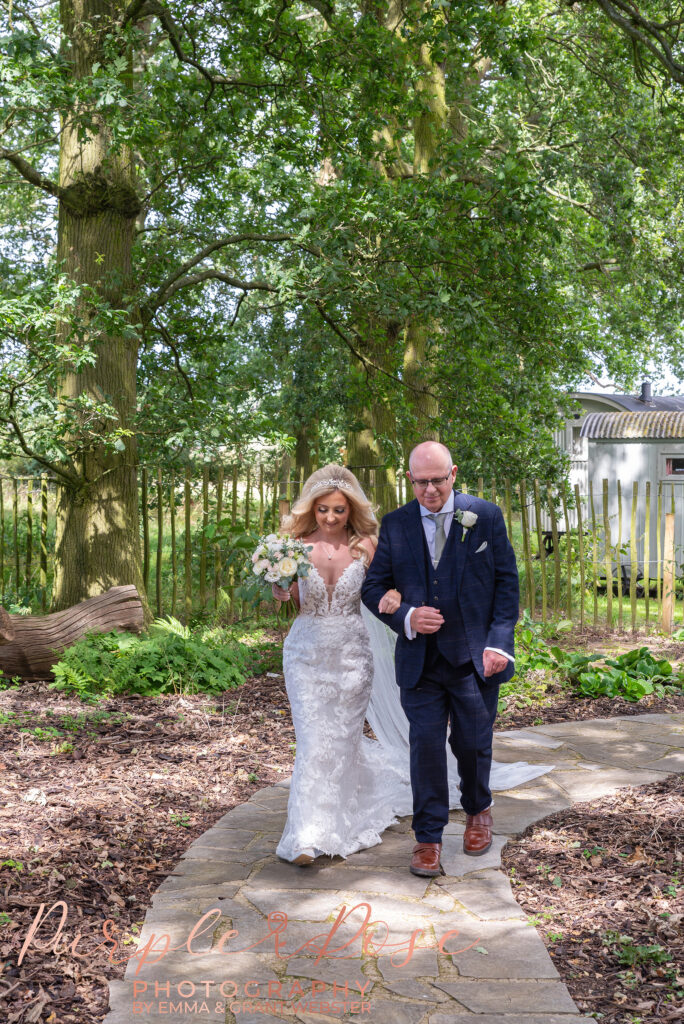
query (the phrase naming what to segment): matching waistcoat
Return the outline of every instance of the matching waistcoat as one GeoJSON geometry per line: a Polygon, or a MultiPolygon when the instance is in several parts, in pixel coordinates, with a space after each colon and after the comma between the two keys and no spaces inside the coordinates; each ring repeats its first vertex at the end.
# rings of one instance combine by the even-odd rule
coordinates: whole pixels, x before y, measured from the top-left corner
{"type": "MultiPolygon", "coordinates": [[[[434,661],[439,652],[452,666],[457,667],[470,662],[471,656],[464,625],[458,602],[455,602],[456,614],[451,616],[449,623],[445,623],[437,633],[426,635],[426,666],[434,661]]],[[[454,521],[448,535],[437,568],[433,565],[424,531],[422,527],[427,585],[427,606],[440,608],[440,595],[444,598],[446,586],[453,585],[449,571],[449,564],[455,541],[454,521]]]]}

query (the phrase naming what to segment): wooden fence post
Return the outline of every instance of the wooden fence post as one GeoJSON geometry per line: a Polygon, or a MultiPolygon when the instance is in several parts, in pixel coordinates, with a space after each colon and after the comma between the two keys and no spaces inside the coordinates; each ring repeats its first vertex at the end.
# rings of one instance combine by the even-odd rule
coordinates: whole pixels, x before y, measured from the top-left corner
{"type": "Polygon", "coordinates": [[[636,588],[638,567],[637,552],[636,524],[637,520],[638,488],[638,482],[634,480],[633,485],[632,504],[630,526],[630,607],[632,632],[636,633],[636,623],[637,607],[636,588]]]}
{"type": "Polygon", "coordinates": [[[207,539],[206,532],[209,522],[209,465],[205,462],[202,468],[202,526],[200,556],[200,605],[203,611],[206,609],[207,599],[206,584],[207,562],[207,539]]]}
{"type": "Polygon", "coordinates": [[[19,516],[18,509],[18,481],[15,477],[13,480],[13,493],[12,497],[13,505],[13,532],[14,550],[15,572],[15,589],[16,599],[19,600],[20,568],[20,557],[18,533],[18,520],[19,516]]]}
{"type": "Polygon", "coordinates": [[[535,478],[534,483],[534,498],[536,525],[536,529],[538,544],[538,548],[541,571],[542,607],[542,622],[546,623],[548,616],[548,604],[546,570],[546,555],[542,535],[540,491],[539,480],[535,478]]]}
{"type": "Polygon", "coordinates": [[[661,624],[663,631],[667,634],[671,634],[673,629],[674,611],[675,564],[674,553],[674,514],[670,512],[665,515],[664,557],[661,624]]]}
{"type": "Polygon", "coordinates": [[[156,608],[158,617],[162,617],[163,613],[162,588],[162,569],[163,547],[163,496],[162,473],[161,467],[157,466],[156,492],[157,502],[157,539],[155,572],[156,608]]]}
{"type": "MultiPolygon", "coordinates": [[[[566,617],[572,620],[573,608],[572,575],[573,561],[573,551],[569,512],[569,498],[566,492],[566,485],[564,481],[561,494],[564,519],[566,542],[566,570],[567,574],[566,589],[566,617]]],[[[579,528],[579,516],[578,518],[578,530],[579,528]]]]}
{"type": "Polygon", "coordinates": [[[245,531],[249,530],[250,524],[251,496],[251,467],[247,466],[247,473],[245,497],[245,531]]]}
{"type": "Polygon", "coordinates": [[[617,484],[618,520],[618,536],[616,548],[617,572],[618,598],[618,625],[619,631],[623,631],[623,574],[622,570],[623,564],[622,560],[623,510],[621,481],[618,478],[617,484]]]}
{"type": "Polygon", "coordinates": [[[613,590],[611,541],[611,537],[609,513],[608,480],[603,478],[603,505],[604,539],[605,548],[604,557],[606,577],[606,594],[607,598],[606,615],[606,625],[609,631],[612,631],[613,622],[612,619],[612,604],[613,590]]]}
{"type": "Polygon", "coordinates": [[[550,483],[547,483],[546,488],[547,498],[551,523],[552,540],[554,561],[554,588],[553,607],[554,615],[558,616],[560,604],[560,585],[561,567],[559,545],[559,539],[555,503],[550,483]]]}
{"type": "Polygon", "coordinates": [[[176,524],[175,475],[171,474],[169,500],[170,512],[171,550],[172,588],[171,614],[174,618],[176,614],[178,571],[177,566],[176,524]]]}
{"type": "Polygon", "coordinates": [[[644,544],[644,588],[645,622],[647,627],[649,623],[650,601],[650,522],[651,492],[650,481],[646,481],[645,490],[645,521],[644,544]]]}
{"type": "Polygon", "coordinates": [[[191,469],[189,465],[185,468],[184,493],[184,600],[186,623],[190,621],[192,613],[192,562],[191,531],[192,527],[191,518],[191,469]]]}
{"type": "Polygon", "coordinates": [[[47,543],[48,521],[48,484],[47,475],[43,474],[41,478],[41,508],[40,531],[40,576],[41,598],[41,610],[44,615],[47,611],[47,574],[48,556],[47,543]]]}
{"type": "MultiPolygon", "coordinates": [[[[238,464],[233,464],[231,470],[232,479],[231,484],[232,489],[231,494],[231,525],[234,529],[237,523],[238,497],[238,464]]],[[[230,613],[232,621],[236,618],[235,591],[235,572],[234,565],[231,564],[229,575],[230,582],[229,587],[230,613]]]]}
{"type": "Polygon", "coordinates": [[[584,630],[585,610],[585,574],[584,551],[584,543],[581,500],[579,484],[575,484],[575,502],[577,517],[578,541],[579,568],[580,578],[580,628],[584,630]]]}
{"type": "Polygon", "coordinates": [[[274,472],[273,495],[271,505],[271,530],[276,531],[278,527],[278,523],[277,519],[278,513],[278,501],[279,479],[279,460],[276,458],[274,465],[274,472]]]}
{"type": "MultiPolygon", "coordinates": [[[[214,545],[214,608],[218,610],[218,596],[220,587],[221,571],[221,552],[220,543],[217,541],[214,545]]],[[[223,495],[224,469],[223,465],[217,466],[216,491],[216,524],[218,529],[222,517],[223,495]]]]}
{"type": "Polygon", "coordinates": [[[530,547],[529,524],[527,516],[527,511],[526,490],[524,481],[521,481],[518,488],[521,510],[521,525],[523,540],[523,551],[525,566],[525,571],[527,588],[527,603],[530,614],[533,618],[536,607],[536,598],[534,578],[530,547]]]}
{"type": "Polygon", "coordinates": [[[657,494],[656,545],[656,571],[657,575],[656,584],[656,594],[657,600],[658,618],[662,619],[662,540],[661,531],[662,509],[662,481],[659,481],[657,494]]]}
{"type": "Polygon", "coordinates": [[[596,512],[594,503],[593,488],[593,484],[591,480],[589,482],[589,492],[592,530],[592,562],[593,584],[593,624],[594,628],[598,628],[598,542],[596,512]]]}
{"type": "Polygon", "coordinates": [[[148,508],[148,477],[147,468],[143,466],[141,475],[142,479],[141,509],[143,532],[143,583],[146,595],[149,595],[150,544],[149,531],[148,508]]]}
{"type": "Polygon", "coordinates": [[[27,481],[26,528],[27,526],[26,541],[26,581],[27,587],[30,586],[32,572],[33,526],[33,493],[34,481],[32,476],[27,481]]]}

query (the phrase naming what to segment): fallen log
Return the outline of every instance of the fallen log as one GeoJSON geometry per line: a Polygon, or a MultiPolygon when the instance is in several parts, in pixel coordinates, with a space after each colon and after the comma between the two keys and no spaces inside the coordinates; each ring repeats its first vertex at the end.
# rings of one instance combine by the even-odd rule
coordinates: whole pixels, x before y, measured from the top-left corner
{"type": "Polygon", "coordinates": [[[107,591],[62,611],[42,616],[10,615],[0,607],[0,672],[7,677],[19,677],[26,680],[46,679],[52,677],[51,669],[58,659],[59,654],[89,632],[103,633],[115,630],[138,632],[143,628],[143,608],[135,585],[114,586],[107,591]]]}

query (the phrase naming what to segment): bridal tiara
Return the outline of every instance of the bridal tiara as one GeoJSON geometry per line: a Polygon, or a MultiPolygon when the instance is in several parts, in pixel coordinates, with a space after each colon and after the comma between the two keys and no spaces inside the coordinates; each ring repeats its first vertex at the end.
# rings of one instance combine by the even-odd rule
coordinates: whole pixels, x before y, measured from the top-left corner
{"type": "Polygon", "coordinates": [[[348,481],[337,478],[328,478],[328,479],[320,481],[313,485],[309,493],[313,495],[320,492],[338,490],[345,490],[355,494],[355,489],[348,481]]]}

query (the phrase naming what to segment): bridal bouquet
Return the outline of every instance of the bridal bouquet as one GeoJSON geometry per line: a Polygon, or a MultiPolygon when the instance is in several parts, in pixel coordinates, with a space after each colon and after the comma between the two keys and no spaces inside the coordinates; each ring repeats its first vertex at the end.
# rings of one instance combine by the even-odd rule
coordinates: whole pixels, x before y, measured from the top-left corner
{"type": "Polygon", "coordinates": [[[286,591],[296,577],[307,577],[311,566],[308,553],[313,549],[300,540],[285,536],[279,537],[274,533],[261,538],[255,552],[251,555],[252,571],[264,585],[276,584],[286,591]]]}

